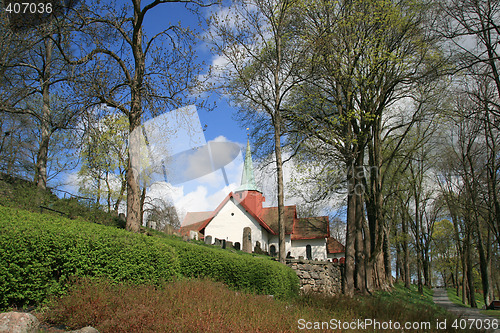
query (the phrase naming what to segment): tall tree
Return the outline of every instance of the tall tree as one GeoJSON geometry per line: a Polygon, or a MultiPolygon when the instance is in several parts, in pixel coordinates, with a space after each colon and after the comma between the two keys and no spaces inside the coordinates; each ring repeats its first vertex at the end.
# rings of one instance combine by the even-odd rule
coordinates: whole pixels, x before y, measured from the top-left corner
{"type": "Polygon", "coordinates": [[[80,181],[80,187],[79,191],[86,196],[90,196],[95,199],[96,203],[100,205],[103,198],[109,212],[113,210],[117,212],[124,197],[126,188],[126,179],[128,128],[128,119],[124,116],[120,116],[116,114],[106,114],[101,115],[94,110],[85,114],[83,118],[83,124],[85,131],[83,138],[83,144],[80,150],[81,162],[81,167],[79,171],[80,181]]]}
{"type": "MultiPolygon", "coordinates": [[[[128,130],[130,134],[139,133],[143,116],[150,116],[190,103],[188,96],[190,88],[194,86],[199,67],[195,60],[194,50],[192,46],[195,42],[193,33],[188,29],[179,25],[170,25],[150,38],[142,29],[148,13],[165,4],[184,3],[202,5],[194,1],[180,1],[160,0],[144,3],[140,0],[130,0],[128,4],[120,5],[114,2],[104,4],[99,1],[94,1],[87,6],[82,3],[81,15],[73,20],[73,27],[78,28],[81,40],[71,45],[81,53],[74,57],[67,56],[67,61],[74,65],[85,65],[87,69],[94,69],[89,76],[78,82],[82,90],[87,96],[87,107],[103,104],[116,109],[126,115],[129,125],[128,130]]],[[[135,232],[139,232],[141,221],[141,189],[138,182],[139,174],[139,145],[132,141],[138,136],[132,135],[129,150],[127,172],[127,218],[126,229],[135,232]]]]}
{"type": "Polygon", "coordinates": [[[279,260],[284,263],[286,255],[284,212],[284,188],[282,147],[286,138],[283,117],[283,112],[288,106],[288,99],[291,92],[300,80],[297,74],[303,68],[304,50],[295,33],[297,26],[297,0],[252,0],[250,1],[236,1],[227,12],[222,11],[212,17],[208,34],[216,53],[222,57],[223,65],[212,67],[212,74],[217,77],[219,89],[230,96],[231,101],[238,107],[243,120],[253,125],[253,134],[261,132],[260,142],[270,139],[276,168],[279,236],[279,260]]]}
{"type": "Polygon", "coordinates": [[[384,166],[383,151],[384,116],[391,105],[405,97],[420,83],[430,80],[440,64],[433,37],[426,28],[429,17],[428,7],[420,2],[408,1],[360,1],[339,1],[307,2],[303,7],[306,17],[305,39],[309,42],[313,60],[311,64],[314,80],[303,86],[303,105],[296,114],[294,120],[314,138],[323,142],[337,151],[345,164],[348,198],[346,253],[346,293],[353,294],[355,286],[362,291],[377,288],[386,289],[390,287],[390,268],[385,266],[391,261],[384,259],[384,246],[388,239],[388,230],[384,220],[382,183],[384,166]],[[368,159],[368,169],[364,163],[368,159]]]}
{"type": "MultiPolygon", "coordinates": [[[[3,79],[0,85],[0,111],[15,114],[21,114],[32,118],[38,138],[34,180],[38,187],[44,190],[47,186],[47,171],[49,159],[49,151],[51,138],[58,131],[72,128],[80,109],[75,105],[69,84],[77,73],[66,64],[61,54],[55,46],[53,40],[68,32],[53,22],[49,22],[29,30],[17,32],[7,31],[7,21],[2,21],[1,30],[5,32],[4,38],[11,43],[9,50],[0,60],[0,69],[3,79]]],[[[61,43],[61,49],[67,50],[67,43],[61,43]]]]}

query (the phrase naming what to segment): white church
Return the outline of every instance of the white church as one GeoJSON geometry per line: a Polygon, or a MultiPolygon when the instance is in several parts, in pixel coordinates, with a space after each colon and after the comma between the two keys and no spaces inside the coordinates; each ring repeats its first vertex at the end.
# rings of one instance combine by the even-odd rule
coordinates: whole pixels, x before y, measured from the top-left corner
{"type": "MultiPolygon", "coordinates": [[[[181,235],[199,239],[223,241],[237,249],[241,249],[248,252],[259,251],[265,252],[272,256],[276,256],[278,252],[279,231],[278,226],[278,207],[263,207],[264,197],[262,193],[257,187],[255,181],[249,141],[247,144],[246,153],[241,184],[234,192],[229,193],[214,211],[198,212],[188,212],[179,231],[181,235]]],[[[330,237],[329,220],[327,216],[304,218],[298,218],[296,206],[284,206],[286,252],[288,257],[297,258],[301,257],[311,260],[327,260],[335,262],[344,262],[344,246],[334,238],[330,237]]]]}

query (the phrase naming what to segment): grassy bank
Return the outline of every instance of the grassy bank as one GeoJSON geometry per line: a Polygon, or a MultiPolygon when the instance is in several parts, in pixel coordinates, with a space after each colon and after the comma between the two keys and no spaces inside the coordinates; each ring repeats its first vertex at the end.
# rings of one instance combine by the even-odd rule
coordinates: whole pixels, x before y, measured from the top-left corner
{"type": "Polygon", "coordinates": [[[374,320],[383,325],[392,322],[393,329],[382,330],[386,332],[443,332],[436,329],[436,321],[442,322],[447,319],[448,327],[447,332],[454,332],[450,326],[453,318],[432,302],[432,291],[426,290],[425,295],[419,295],[415,288],[408,290],[398,284],[392,292],[380,292],[372,296],[359,296],[351,298],[341,296],[329,297],[314,295],[301,296],[290,300],[277,300],[264,295],[259,295],[237,292],[220,283],[209,280],[179,280],[157,286],[142,285],[138,286],[124,284],[114,285],[104,281],[80,281],[71,288],[68,294],[61,298],[54,298],[43,311],[36,315],[46,324],[64,326],[70,330],[90,325],[98,329],[101,333],[112,332],[288,332],[300,332],[307,328],[317,331],[338,332],[376,332],[374,320]],[[408,322],[414,325],[421,325],[422,329],[394,329],[397,322],[403,325],[408,322]],[[358,326],[347,330],[343,328],[344,323],[365,323],[365,320],[372,320],[372,325],[358,326]],[[430,328],[423,327],[424,323],[430,323],[430,328]]]}

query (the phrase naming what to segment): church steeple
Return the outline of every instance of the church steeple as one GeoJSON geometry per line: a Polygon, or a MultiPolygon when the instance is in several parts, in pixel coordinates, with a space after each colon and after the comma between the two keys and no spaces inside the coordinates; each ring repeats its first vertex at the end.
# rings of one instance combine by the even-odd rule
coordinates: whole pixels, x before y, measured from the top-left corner
{"type": "Polygon", "coordinates": [[[236,190],[236,192],[243,191],[256,191],[261,192],[256,186],[252,159],[249,139],[248,138],[243,170],[241,184],[236,190]]]}

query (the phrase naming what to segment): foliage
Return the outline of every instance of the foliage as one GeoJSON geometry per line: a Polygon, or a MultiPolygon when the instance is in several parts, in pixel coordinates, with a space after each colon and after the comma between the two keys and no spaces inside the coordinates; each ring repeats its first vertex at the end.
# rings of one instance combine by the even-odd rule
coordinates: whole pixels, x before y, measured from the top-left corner
{"type": "Polygon", "coordinates": [[[221,250],[217,248],[201,246],[188,243],[180,242],[172,238],[165,238],[166,243],[175,247],[179,257],[181,275],[191,277],[206,277],[223,282],[233,288],[246,290],[261,294],[271,294],[278,297],[290,297],[298,293],[299,281],[295,272],[287,267],[266,257],[258,256],[252,256],[221,250]]]}
{"type": "Polygon", "coordinates": [[[0,306],[16,305],[21,306],[42,302],[49,293],[61,294],[70,276],[106,277],[115,282],[128,281],[135,283],[151,282],[156,283],[164,279],[169,279],[177,275],[179,264],[174,249],[159,239],[142,235],[133,235],[123,230],[103,226],[82,221],[77,221],[40,214],[36,214],[16,209],[0,207],[0,267],[1,275],[0,306]]]}
{"type": "Polygon", "coordinates": [[[0,308],[12,305],[21,306],[43,302],[48,294],[62,294],[71,276],[88,277],[105,277],[114,282],[125,281],[138,284],[149,282],[155,284],[176,276],[197,277],[203,276],[223,282],[231,287],[259,293],[272,294],[278,297],[290,297],[298,293],[298,278],[293,270],[269,259],[233,253],[224,250],[187,243],[172,237],[152,237],[148,235],[134,234],[121,230],[83,221],[32,213],[12,208],[0,207],[0,308]]]}
{"type": "MultiPolygon", "coordinates": [[[[428,288],[423,296],[417,294],[416,288],[408,290],[399,285],[392,293],[379,293],[373,296],[356,297],[352,298],[343,296],[328,297],[310,294],[286,301],[278,300],[265,296],[253,295],[232,291],[221,284],[211,280],[179,280],[163,284],[159,287],[150,285],[136,286],[125,284],[114,285],[104,280],[80,280],[70,288],[69,293],[61,298],[52,298],[46,309],[37,316],[43,323],[63,325],[68,329],[76,329],[90,324],[101,332],[221,332],[300,332],[298,325],[300,319],[312,322],[328,322],[332,319],[349,322],[368,318],[380,321],[416,322],[429,321],[432,326],[431,332],[438,332],[435,328],[436,320],[452,322],[453,318],[432,302],[432,293],[428,288]]],[[[349,332],[364,332],[368,330],[349,330],[349,332]]],[[[401,332],[394,330],[384,330],[388,332],[401,332]]]]}
{"type": "Polygon", "coordinates": [[[128,152],[127,148],[128,134],[128,120],[125,116],[105,115],[100,119],[93,119],[100,116],[89,113],[86,117],[88,123],[85,134],[83,147],[80,152],[82,163],[79,173],[80,179],[80,185],[79,192],[86,196],[90,196],[100,203],[101,199],[105,199],[107,204],[108,211],[114,210],[118,210],[119,205],[123,198],[126,186],[126,181],[125,177],[127,166],[127,160],[128,152]]]}

